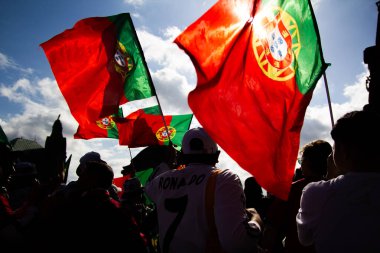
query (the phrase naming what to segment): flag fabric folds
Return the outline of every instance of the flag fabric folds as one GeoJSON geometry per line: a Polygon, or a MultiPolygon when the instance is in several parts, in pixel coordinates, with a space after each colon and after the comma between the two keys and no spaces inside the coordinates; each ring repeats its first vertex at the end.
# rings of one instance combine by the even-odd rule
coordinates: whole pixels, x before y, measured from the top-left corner
{"type": "Polygon", "coordinates": [[[105,117],[94,122],[89,122],[83,123],[79,125],[77,131],[74,135],[75,140],[76,139],[82,139],[103,138],[107,138],[118,139],[119,135],[118,136],[118,131],[114,118],[122,117],[122,113],[120,109],[118,114],[114,114],[110,116],[106,117],[105,117]]]}
{"type": "Polygon", "coordinates": [[[73,138],[79,139],[108,138],[119,139],[119,145],[127,145],[131,148],[148,146],[153,145],[169,145],[169,140],[166,129],[165,122],[170,134],[171,143],[177,146],[181,146],[182,139],[185,133],[189,128],[192,120],[193,114],[171,115],[162,116],[158,106],[154,106],[143,109],[140,109],[124,117],[121,110],[116,114],[104,118],[96,122],[96,124],[80,125],[73,138]]]}
{"type": "Polygon", "coordinates": [[[118,119],[116,123],[119,133],[119,145],[127,145],[131,148],[155,145],[169,145],[169,137],[173,145],[181,146],[182,139],[187,130],[189,129],[193,114],[175,115],[168,115],[164,116],[157,114],[148,114],[142,108],[123,119],[118,119]],[[164,119],[166,123],[165,127],[164,119]]]}
{"type": "Polygon", "coordinates": [[[118,112],[119,105],[131,101],[153,96],[155,93],[149,73],[144,59],[142,50],[129,13],[123,13],[118,15],[107,17],[94,17],[83,19],[77,22],[72,29],[68,29],[41,44],[49,62],[60,89],[67,102],[73,116],[81,127],[100,121],[118,112]]]}
{"type": "Polygon", "coordinates": [[[263,0],[259,1],[245,0],[232,1],[228,0],[220,0],[173,41],[189,55],[195,67],[198,79],[196,88],[190,92],[188,99],[189,105],[199,122],[216,142],[244,169],[254,175],[260,185],[270,193],[282,199],[287,199],[291,184],[300,142],[300,133],[303,123],[306,109],[310,102],[314,88],[326,67],[323,57],[317,26],[311,5],[308,0],[263,0]]]}

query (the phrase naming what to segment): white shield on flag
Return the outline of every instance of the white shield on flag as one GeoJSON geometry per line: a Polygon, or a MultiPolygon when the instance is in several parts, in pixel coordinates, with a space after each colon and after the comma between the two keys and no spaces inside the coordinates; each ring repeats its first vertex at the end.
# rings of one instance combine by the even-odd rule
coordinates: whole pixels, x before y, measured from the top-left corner
{"type": "Polygon", "coordinates": [[[278,27],[278,23],[273,30],[267,34],[267,41],[271,55],[275,60],[280,61],[284,60],[287,54],[288,46],[278,27]]]}

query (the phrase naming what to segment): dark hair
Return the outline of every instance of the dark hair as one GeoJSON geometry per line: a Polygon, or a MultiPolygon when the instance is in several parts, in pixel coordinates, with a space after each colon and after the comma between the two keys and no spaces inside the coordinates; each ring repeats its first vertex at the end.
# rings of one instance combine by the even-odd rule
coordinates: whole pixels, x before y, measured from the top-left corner
{"type": "Polygon", "coordinates": [[[334,141],[338,141],[346,143],[351,143],[356,145],[369,144],[375,142],[377,143],[380,139],[380,119],[379,115],[371,111],[353,111],[348,113],[347,113],[339,119],[331,131],[331,135],[334,141]]]}
{"type": "Polygon", "coordinates": [[[309,166],[313,173],[322,176],[326,174],[327,172],[327,158],[330,154],[332,152],[332,148],[330,144],[326,141],[322,140],[316,140],[307,144],[303,147],[301,151],[302,155],[303,158],[307,158],[310,161],[309,166]]]}
{"type": "Polygon", "coordinates": [[[220,151],[215,152],[217,153],[211,154],[183,154],[181,151],[178,155],[178,162],[176,162],[180,165],[185,165],[191,163],[202,163],[207,164],[213,166],[217,163],[218,163],[218,159],[220,154],[220,151]]]}
{"type": "Polygon", "coordinates": [[[88,179],[92,187],[95,188],[99,187],[100,188],[107,189],[111,186],[113,181],[114,175],[112,168],[107,164],[103,162],[95,161],[90,161],[86,163],[86,168],[84,171],[83,177],[84,175],[87,181],[88,179]]]}
{"type": "Polygon", "coordinates": [[[368,162],[368,164],[373,164],[374,159],[379,159],[380,131],[380,115],[372,111],[353,111],[346,114],[338,120],[336,124],[331,131],[331,135],[334,141],[342,145],[354,155],[350,159],[356,159],[357,163],[368,162]]]}

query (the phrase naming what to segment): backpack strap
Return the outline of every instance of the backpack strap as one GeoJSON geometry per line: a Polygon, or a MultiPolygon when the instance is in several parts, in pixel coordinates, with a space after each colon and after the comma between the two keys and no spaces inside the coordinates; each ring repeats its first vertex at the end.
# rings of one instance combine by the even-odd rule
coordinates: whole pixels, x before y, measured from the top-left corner
{"type": "Polygon", "coordinates": [[[223,171],[219,169],[214,169],[211,173],[210,177],[209,177],[206,185],[205,200],[206,218],[209,230],[206,243],[206,248],[205,252],[221,253],[223,252],[220,244],[217,232],[215,221],[214,211],[215,195],[215,189],[217,176],[223,171]]]}

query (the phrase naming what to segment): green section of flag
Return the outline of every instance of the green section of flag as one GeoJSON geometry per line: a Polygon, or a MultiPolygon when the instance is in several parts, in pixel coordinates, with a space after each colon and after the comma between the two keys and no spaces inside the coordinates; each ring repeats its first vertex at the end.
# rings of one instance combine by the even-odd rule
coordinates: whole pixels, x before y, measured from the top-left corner
{"type": "Polygon", "coordinates": [[[153,171],[153,168],[151,168],[141,171],[135,173],[136,176],[140,181],[143,186],[145,186],[146,183],[149,177],[153,171]]]}
{"type": "MultiPolygon", "coordinates": [[[[107,130],[107,138],[119,139],[117,138],[119,138],[119,134],[116,123],[112,128],[107,130]]],[[[119,108],[118,111],[118,113],[111,115],[112,119],[117,118],[123,118],[123,112],[122,108],[119,108]]]]}
{"type": "Polygon", "coordinates": [[[288,32],[293,36],[292,44],[293,56],[295,57],[292,64],[295,70],[295,78],[299,89],[302,94],[304,94],[313,89],[319,79],[327,67],[323,57],[319,33],[315,17],[311,5],[310,1],[286,0],[279,0],[275,1],[271,0],[263,0],[263,4],[264,8],[268,8],[268,6],[274,6],[280,8],[271,8],[275,15],[280,10],[288,14],[291,21],[291,27],[288,32]],[[294,51],[299,49],[299,53],[294,51]]]}
{"type": "Polygon", "coordinates": [[[171,138],[172,143],[178,147],[181,147],[182,145],[182,141],[183,137],[185,134],[189,129],[193,116],[193,114],[187,114],[183,115],[174,115],[173,114],[172,119],[169,125],[175,129],[176,131],[176,133],[172,139],[171,138]]]}
{"type": "MultiPolygon", "coordinates": [[[[174,137],[171,140],[174,145],[180,148],[182,144],[182,140],[184,135],[189,128],[193,117],[193,114],[186,114],[182,115],[167,115],[163,117],[163,121],[165,119],[166,126],[169,128],[169,132],[174,129],[175,133],[174,137]]],[[[160,115],[161,113],[160,109],[158,105],[153,106],[145,108],[142,110],[147,114],[156,115],[160,115]]],[[[169,145],[169,140],[163,141],[163,145],[169,145]]]]}
{"type": "Polygon", "coordinates": [[[161,111],[158,105],[155,105],[155,106],[144,108],[143,109],[143,110],[146,114],[159,115],[161,114],[161,111]]]}
{"type": "Polygon", "coordinates": [[[118,40],[124,47],[128,56],[126,62],[126,66],[132,67],[128,74],[127,72],[127,77],[125,81],[124,92],[126,99],[130,101],[151,97],[155,95],[155,93],[148,69],[144,57],[143,52],[138,39],[132,20],[128,12],[113,16],[108,17],[116,26],[118,30],[118,40]]]}
{"type": "MultiPolygon", "coordinates": [[[[135,175],[140,181],[143,186],[145,186],[149,178],[153,171],[153,168],[150,168],[143,171],[136,172],[135,175]]],[[[145,196],[146,200],[146,204],[151,204],[153,203],[150,198],[146,195],[145,196]]]]}
{"type": "Polygon", "coordinates": [[[109,138],[118,139],[119,137],[118,129],[117,128],[116,123],[115,126],[112,128],[107,130],[107,138],[109,138]]]}

